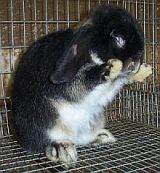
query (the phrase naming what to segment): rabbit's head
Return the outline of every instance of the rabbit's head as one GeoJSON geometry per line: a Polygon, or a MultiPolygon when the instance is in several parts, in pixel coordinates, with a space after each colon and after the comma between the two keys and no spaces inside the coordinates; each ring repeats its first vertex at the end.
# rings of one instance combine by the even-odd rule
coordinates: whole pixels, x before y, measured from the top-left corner
{"type": "Polygon", "coordinates": [[[58,64],[55,72],[51,76],[51,81],[56,84],[63,83],[67,82],[72,80],[82,66],[83,66],[87,63],[95,63],[98,65],[105,63],[107,63],[109,59],[120,59],[123,63],[123,71],[131,70],[133,71],[139,67],[142,62],[142,58],[144,49],[144,43],[143,34],[135,21],[130,14],[123,9],[116,7],[102,5],[95,9],[90,16],[89,20],[76,31],[75,30],[74,36],[70,44],[63,54],[63,58],[58,64]],[[132,69],[130,64],[132,63],[132,69]]]}

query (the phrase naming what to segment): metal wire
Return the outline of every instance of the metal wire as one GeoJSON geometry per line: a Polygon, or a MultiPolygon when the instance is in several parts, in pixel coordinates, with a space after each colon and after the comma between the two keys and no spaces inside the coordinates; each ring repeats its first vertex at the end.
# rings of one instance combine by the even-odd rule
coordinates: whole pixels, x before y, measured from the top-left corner
{"type": "Polygon", "coordinates": [[[34,0],[25,0],[19,1],[7,0],[9,1],[1,0],[0,11],[0,99],[0,172],[76,172],[137,172],[141,171],[146,172],[160,172],[160,84],[160,59],[159,55],[160,49],[160,41],[159,32],[157,28],[160,27],[160,15],[157,11],[160,6],[159,1],[153,0],[86,0],[88,1],[79,0],[71,1],[57,0],[53,1],[49,0],[42,1],[34,0]],[[74,26],[81,20],[88,15],[90,10],[101,3],[121,6],[131,12],[135,17],[143,29],[145,40],[145,45],[144,62],[153,65],[153,74],[151,79],[144,82],[144,84],[136,84],[125,88],[116,98],[106,112],[106,121],[110,123],[108,125],[118,139],[118,143],[111,145],[99,146],[95,147],[91,146],[82,147],[78,148],[79,155],[79,159],[76,166],[66,170],[63,164],[54,164],[46,159],[43,153],[32,155],[27,154],[19,145],[19,144],[10,137],[12,131],[9,125],[9,120],[12,110],[10,106],[10,99],[11,93],[8,93],[9,79],[15,69],[15,61],[24,50],[34,41],[40,37],[51,32],[74,26]]]}
{"type": "Polygon", "coordinates": [[[83,172],[136,172],[140,171],[149,172],[160,172],[160,132],[152,128],[148,128],[140,124],[136,123],[128,123],[125,121],[123,122],[114,122],[107,124],[107,128],[111,130],[118,140],[115,144],[92,146],[81,147],[77,148],[79,157],[76,165],[68,169],[64,168],[64,164],[54,164],[53,162],[46,159],[43,153],[32,155],[26,153],[19,145],[16,141],[11,140],[11,138],[5,138],[1,140],[0,145],[0,168],[1,172],[10,172],[15,170],[18,172],[34,172],[45,171],[47,170],[51,172],[78,172],[76,173],[83,172]]]}

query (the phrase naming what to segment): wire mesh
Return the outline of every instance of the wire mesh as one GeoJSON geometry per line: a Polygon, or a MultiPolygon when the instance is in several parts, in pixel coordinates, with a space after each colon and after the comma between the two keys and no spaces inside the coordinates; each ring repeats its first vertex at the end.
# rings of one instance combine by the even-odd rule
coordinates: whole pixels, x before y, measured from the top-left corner
{"type": "Polygon", "coordinates": [[[140,171],[145,172],[160,172],[160,157],[159,159],[160,151],[160,133],[159,129],[160,125],[160,87],[159,83],[160,77],[160,60],[159,56],[160,52],[160,4],[158,0],[69,0],[1,0],[0,3],[0,139],[0,172],[49,172],[136,172],[140,171]],[[142,84],[137,83],[131,86],[126,87],[116,98],[106,112],[106,120],[111,123],[108,124],[118,138],[118,143],[111,145],[93,147],[89,146],[79,148],[79,159],[76,167],[66,170],[63,164],[54,164],[46,159],[43,153],[35,155],[29,155],[19,146],[20,145],[9,136],[13,134],[12,121],[11,96],[12,92],[13,75],[21,55],[32,42],[45,35],[51,32],[65,29],[69,27],[73,28],[88,15],[90,10],[100,4],[109,4],[123,7],[132,13],[143,29],[145,40],[145,45],[144,62],[152,65],[153,69],[153,74],[151,78],[147,80],[142,84]]]}
{"type": "Polygon", "coordinates": [[[148,128],[140,124],[123,121],[121,122],[113,122],[108,124],[107,127],[111,130],[118,140],[118,142],[114,144],[92,146],[78,147],[78,155],[79,157],[76,165],[66,169],[64,164],[56,164],[51,161],[47,160],[43,153],[32,155],[28,154],[21,148],[17,142],[12,140],[9,138],[5,138],[1,140],[0,147],[0,168],[1,172],[11,172],[15,171],[20,172],[46,172],[46,170],[49,172],[79,172],[116,172],[139,172],[141,169],[141,172],[160,172],[160,132],[152,128],[148,128]]]}

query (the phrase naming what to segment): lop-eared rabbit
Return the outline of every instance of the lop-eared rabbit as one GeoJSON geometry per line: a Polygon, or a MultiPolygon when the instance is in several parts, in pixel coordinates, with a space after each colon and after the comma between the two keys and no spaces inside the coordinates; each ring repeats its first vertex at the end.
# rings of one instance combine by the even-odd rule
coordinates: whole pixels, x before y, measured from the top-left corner
{"type": "Polygon", "coordinates": [[[31,153],[40,152],[45,152],[47,157],[51,160],[64,162],[68,165],[77,160],[77,155],[76,146],[81,145],[85,145],[91,143],[104,143],[115,142],[116,140],[109,130],[105,129],[104,107],[108,105],[123,86],[132,81],[130,77],[137,72],[141,66],[144,48],[144,42],[143,35],[136,22],[127,11],[121,8],[102,5],[96,8],[92,13],[88,21],[76,30],[69,29],[52,33],[36,41],[26,52],[23,56],[19,64],[15,74],[13,100],[13,110],[15,117],[15,126],[17,137],[24,149],[31,153]]]}

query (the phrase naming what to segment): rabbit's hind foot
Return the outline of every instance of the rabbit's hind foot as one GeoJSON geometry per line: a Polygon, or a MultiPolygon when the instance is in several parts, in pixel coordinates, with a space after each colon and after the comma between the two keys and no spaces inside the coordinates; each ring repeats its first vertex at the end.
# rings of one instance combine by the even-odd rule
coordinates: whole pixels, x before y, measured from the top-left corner
{"type": "Polygon", "coordinates": [[[116,142],[116,139],[109,130],[105,129],[104,129],[100,130],[100,131],[97,136],[94,142],[93,143],[94,145],[101,144],[112,143],[116,142]]]}
{"type": "Polygon", "coordinates": [[[53,161],[54,162],[60,162],[64,163],[65,166],[68,167],[72,165],[74,165],[77,160],[78,156],[77,158],[77,152],[74,144],[69,141],[59,141],[57,142],[52,142],[46,149],[46,156],[48,159],[53,161]]]}

